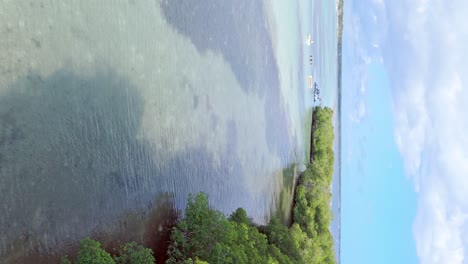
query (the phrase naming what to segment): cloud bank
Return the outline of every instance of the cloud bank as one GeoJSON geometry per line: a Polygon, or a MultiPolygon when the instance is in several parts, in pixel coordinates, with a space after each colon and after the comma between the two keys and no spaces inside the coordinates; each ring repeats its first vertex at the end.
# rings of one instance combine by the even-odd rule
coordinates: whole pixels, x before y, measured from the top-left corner
{"type": "MultiPolygon", "coordinates": [[[[418,207],[413,229],[417,252],[420,262],[425,264],[440,263],[462,264],[468,262],[468,100],[468,89],[463,88],[468,82],[468,50],[466,46],[468,42],[468,25],[466,21],[466,12],[468,8],[468,1],[458,0],[446,1],[442,0],[394,1],[387,0],[385,4],[386,14],[389,19],[387,37],[382,50],[384,61],[390,75],[393,98],[393,107],[395,127],[395,140],[404,160],[406,173],[414,182],[415,189],[418,193],[418,207]]],[[[374,1],[375,5],[382,5],[381,1],[374,1]]]]}

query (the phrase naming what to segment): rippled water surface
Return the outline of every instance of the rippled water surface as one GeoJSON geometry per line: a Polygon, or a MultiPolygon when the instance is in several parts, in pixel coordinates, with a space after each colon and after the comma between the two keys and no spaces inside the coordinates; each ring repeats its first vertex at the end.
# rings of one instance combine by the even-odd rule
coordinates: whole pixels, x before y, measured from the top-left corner
{"type": "Polygon", "coordinates": [[[20,261],[33,263],[36,255],[60,255],[86,236],[105,237],[112,232],[114,241],[131,239],[149,244],[158,242],[147,236],[148,231],[164,233],[167,220],[173,216],[173,208],[184,208],[188,193],[203,191],[209,194],[212,205],[227,214],[239,207],[244,207],[256,223],[263,224],[275,210],[287,211],[291,198],[292,180],[305,162],[304,129],[308,92],[305,86],[301,24],[306,20],[301,8],[301,2],[289,5],[279,13],[281,5],[249,0],[215,1],[15,1],[1,0],[0,5],[0,200],[0,259],[13,263],[20,261]]]}

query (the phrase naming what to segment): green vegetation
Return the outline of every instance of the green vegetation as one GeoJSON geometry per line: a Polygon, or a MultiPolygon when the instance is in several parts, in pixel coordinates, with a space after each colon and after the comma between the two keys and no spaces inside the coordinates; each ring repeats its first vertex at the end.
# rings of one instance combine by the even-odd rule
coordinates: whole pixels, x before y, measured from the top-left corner
{"type": "MultiPolygon", "coordinates": [[[[155,258],[153,257],[153,253],[151,249],[145,248],[133,242],[122,245],[119,249],[117,255],[112,256],[102,248],[99,242],[88,238],[81,241],[81,245],[76,259],[75,264],[150,264],[155,263],[155,258]]],[[[66,257],[63,257],[61,262],[64,264],[69,264],[73,263],[66,257]]]]}
{"type": "MultiPolygon", "coordinates": [[[[332,121],[333,111],[329,108],[316,107],[312,115],[311,148],[314,162],[308,165],[306,170],[299,178],[295,193],[292,224],[289,228],[278,218],[273,218],[266,227],[258,227],[252,224],[244,209],[239,208],[227,218],[223,213],[210,207],[207,194],[202,193],[189,196],[185,214],[172,229],[166,264],[170,264],[243,263],[293,264],[336,263],[334,254],[333,239],[329,228],[333,217],[330,206],[331,197],[330,188],[332,179],[334,158],[333,145],[334,138],[332,121]]],[[[99,242],[89,239],[84,239],[75,263],[83,263],[102,264],[106,263],[131,264],[141,263],[145,264],[154,263],[151,249],[147,249],[134,243],[128,243],[120,247],[116,256],[112,256],[101,248],[99,242]]],[[[61,263],[72,263],[66,257],[61,263]]]]}
{"type": "Polygon", "coordinates": [[[300,177],[295,196],[295,205],[293,211],[293,225],[288,228],[278,219],[272,219],[268,225],[262,229],[263,233],[256,227],[251,224],[244,210],[240,208],[227,219],[222,213],[210,208],[206,194],[190,195],[186,211],[186,215],[173,230],[169,252],[169,260],[165,263],[193,263],[196,258],[211,263],[336,263],[333,246],[333,238],[329,229],[330,224],[333,217],[330,207],[331,196],[330,189],[332,179],[334,158],[333,149],[333,142],[334,138],[332,121],[333,111],[329,108],[316,107],[313,113],[312,153],[315,160],[300,177]]]}
{"type": "Polygon", "coordinates": [[[153,253],[151,249],[142,247],[144,246],[139,245],[134,242],[130,242],[125,244],[120,247],[118,251],[118,255],[114,257],[116,264],[150,264],[155,263],[155,258],[153,257],[153,253]]]}
{"type": "MultiPolygon", "coordinates": [[[[75,262],[77,264],[115,264],[115,262],[109,253],[102,249],[100,243],[94,240],[88,238],[81,241],[80,251],[79,249],[77,258],[75,262]]],[[[62,264],[67,264],[72,262],[66,258],[66,257],[62,259],[62,264]]]]}
{"type": "Polygon", "coordinates": [[[188,202],[185,213],[186,216],[174,227],[171,238],[171,245],[169,249],[169,258],[166,263],[170,264],[179,263],[193,263],[197,258],[210,263],[279,263],[274,259],[279,258],[288,259],[273,245],[269,244],[266,236],[259,232],[257,228],[251,224],[244,210],[240,208],[227,219],[221,212],[210,208],[207,195],[200,193],[195,196],[190,196],[188,202]]]}
{"type": "Polygon", "coordinates": [[[267,227],[267,234],[270,242],[276,245],[281,251],[286,253],[296,263],[336,263],[333,248],[333,238],[329,229],[330,224],[333,217],[330,206],[331,197],[330,188],[332,179],[334,158],[333,153],[333,142],[334,138],[332,121],[333,111],[329,108],[315,107],[312,117],[312,125],[311,146],[314,163],[309,164],[306,170],[300,177],[296,190],[295,199],[295,204],[293,210],[293,224],[289,229],[273,219],[267,227]]]}

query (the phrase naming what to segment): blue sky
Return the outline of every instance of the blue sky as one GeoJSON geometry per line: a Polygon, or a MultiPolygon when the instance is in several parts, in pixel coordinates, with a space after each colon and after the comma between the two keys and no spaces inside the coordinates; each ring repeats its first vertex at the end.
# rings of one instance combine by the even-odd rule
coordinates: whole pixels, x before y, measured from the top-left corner
{"type": "MultiPolygon", "coordinates": [[[[415,247],[412,236],[411,228],[416,209],[416,197],[411,184],[404,176],[403,163],[393,140],[392,117],[389,98],[390,94],[388,77],[382,64],[378,63],[371,63],[367,65],[368,79],[365,86],[368,90],[362,98],[366,108],[366,114],[359,121],[349,112],[348,118],[344,117],[343,133],[342,196],[342,239],[341,243],[342,263],[417,263],[415,247]]],[[[344,102],[344,109],[354,108],[350,103],[344,102]]],[[[344,98],[353,96],[345,93],[344,98]]]]}
{"type": "Polygon", "coordinates": [[[395,1],[385,0],[345,0],[345,9],[343,49],[342,191],[342,226],[341,257],[342,263],[468,263],[467,251],[468,241],[468,135],[468,90],[462,86],[468,81],[468,62],[468,21],[465,17],[468,10],[468,1],[420,0],[395,1]]]}

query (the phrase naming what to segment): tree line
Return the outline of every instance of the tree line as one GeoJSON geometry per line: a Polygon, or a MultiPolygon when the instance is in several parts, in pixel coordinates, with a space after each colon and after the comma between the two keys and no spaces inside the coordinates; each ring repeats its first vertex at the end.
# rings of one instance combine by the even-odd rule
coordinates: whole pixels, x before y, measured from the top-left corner
{"type": "MultiPolygon", "coordinates": [[[[221,212],[211,207],[206,194],[189,195],[184,217],[181,217],[172,229],[166,263],[171,264],[240,263],[295,264],[336,263],[334,252],[333,239],[329,228],[333,217],[330,205],[332,195],[330,189],[332,180],[334,159],[333,146],[334,137],[332,120],[333,112],[330,108],[315,107],[313,113],[311,144],[313,148],[313,162],[309,163],[306,170],[300,175],[296,189],[293,208],[293,222],[289,227],[276,218],[272,218],[267,226],[261,227],[254,225],[250,220],[245,210],[240,208],[227,217],[221,212]]],[[[90,239],[86,239],[81,242],[81,246],[74,264],[99,264],[103,263],[132,264],[149,264],[156,263],[151,250],[133,242],[122,245],[115,255],[113,256],[101,248],[99,242],[90,239]]],[[[65,256],[61,263],[72,263],[65,256]]]]}

